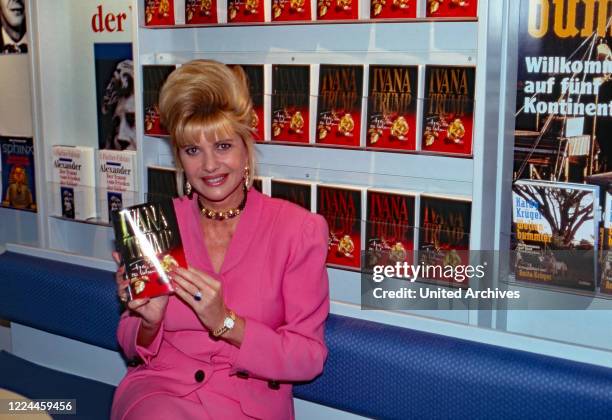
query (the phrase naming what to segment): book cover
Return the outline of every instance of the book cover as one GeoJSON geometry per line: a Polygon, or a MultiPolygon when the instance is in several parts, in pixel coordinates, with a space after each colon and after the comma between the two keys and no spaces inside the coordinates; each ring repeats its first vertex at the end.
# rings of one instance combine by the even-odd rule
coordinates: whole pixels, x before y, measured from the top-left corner
{"type": "Polygon", "coordinates": [[[1,154],[0,165],[2,181],[1,186],[2,207],[31,211],[37,211],[35,177],[34,154],[33,139],[24,137],[10,137],[0,136],[0,150],[1,154]]]}
{"type": "Polygon", "coordinates": [[[258,176],[253,179],[252,187],[254,188],[261,193],[270,196],[271,194],[271,177],[267,176],[258,176]]]}
{"type": "Polygon", "coordinates": [[[478,1],[476,0],[427,0],[426,11],[426,17],[443,18],[458,18],[462,17],[467,18],[473,18],[477,17],[478,1]]]}
{"type": "Polygon", "coordinates": [[[306,0],[271,0],[272,21],[307,21],[311,20],[311,2],[306,0]]]}
{"type": "Polygon", "coordinates": [[[116,150],[136,150],[135,106],[134,89],[134,78],[131,43],[99,43],[94,45],[98,134],[98,149],[116,150]]]}
{"type": "Polygon", "coordinates": [[[417,0],[370,0],[370,19],[403,18],[416,18],[417,0]]]}
{"type": "Polygon", "coordinates": [[[596,214],[599,198],[598,187],[582,184],[560,183],[543,181],[519,180],[513,184],[513,224],[515,260],[514,267],[516,280],[551,284],[578,289],[594,290],[595,284],[596,251],[598,244],[599,223],[596,214]]]}
{"type": "Polygon", "coordinates": [[[227,0],[227,18],[229,23],[258,22],[265,22],[265,0],[227,0]]]}
{"type": "Polygon", "coordinates": [[[365,250],[367,259],[366,266],[371,267],[375,265],[393,265],[397,262],[413,262],[415,219],[415,196],[411,195],[381,190],[369,189],[367,193],[365,250]]]}
{"type": "Polygon", "coordinates": [[[143,77],[143,100],[144,130],[146,135],[168,135],[167,130],[161,125],[158,104],[160,91],[163,85],[169,76],[176,68],[176,66],[170,65],[146,65],[142,67],[143,77]]]}
{"type": "Polygon", "coordinates": [[[475,67],[447,66],[426,66],[425,75],[425,92],[422,128],[422,142],[421,147],[423,151],[468,155],[472,155],[473,125],[473,115],[475,92],[475,67]]]}
{"type": "Polygon", "coordinates": [[[361,117],[363,90],[363,66],[357,65],[329,65],[321,64],[319,71],[319,79],[317,109],[317,127],[316,142],[320,144],[350,147],[359,147],[361,143],[360,135],[361,131],[361,117]]]}
{"type": "Polygon", "coordinates": [[[313,198],[312,196],[314,192],[313,186],[311,183],[278,179],[271,179],[271,197],[283,199],[298,205],[309,211],[312,211],[313,198]]]}
{"type": "Polygon", "coordinates": [[[154,297],[167,294],[171,294],[174,290],[168,274],[176,265],[187,269],[187,264],[184,253],[179,229],[173,204],[171,200],[142,204],[129,207],[113,213],[113,223],[116,247],[121,256],[126,269],[125,276],[131,282],[127,289],[128,300],[154,297]]]}
{"type": "Polygon", "coordinates": [[[152,166],[147,166],[147,183],[148,187],[147,196],[147,202],[157,202],[174,198],[179,197],[179,191],[183,191],[183,181],[181,176],[175,168],[152,166]]]}
{"type": "Polygon", "coordinates": [[[186,0],[185,9],[185,24],[207,24],[218,23],[217,4],[217,0],[186,0]]]}
{"type": "Polygon", "coordinates": [[[329,237],[327,263],[331,266],[342,268],[361,269],[362,195],[362,190],[339,186],[317,185],[317,213],[321,215],[326,219],[329,229],[329,237]]]}
{"type": "Polygon", "coordinates": [[[145,26],[168,25],[174,25],[175,23],[174,0],[145,0],[145,10],[144,12],[145,26]]]}
{"type": "Polygon", "coordinates": [[[52,156],[53,160],[52,173],[53,192],[52,199],[52,212],[57,216],[78,220],[93,220],[97,218],[95,179],[96,175],[96,168],[94,158],[94,148],[82,146],[67,146],[57,145],[52,147],[52,156]]]}
{"type": "Polygon", "coordinates": [[[359,0],[317,0],[317,20],[357,20],[359,17],[359,0]]]}
{"type": "Polygon", "coordinates": [[[240,66],[245,73],[253,106],[253,112],[251,126],[254,130],[254,138],[256,142],[264,142],[264,65],[242,65],[230,65],[233,66],[240,66]]]}
{"type": "Polygon", "coordinates": [[[396,150],[413,151],[416,147],[416,126],[418,79],[418,66],[389,66],[371,65],[369,69],[368,92],[367,133],[367,140],[366,144],[368,148],[392,149],[396,150]]]}
{"type": "Polygon", "coordinates": [[[137,177],[136,164],[137,160],[135,151],[116,151],[98,150],[98,206],[101,220],[111,222],[111,216],[112,212],[123,208],[132,206],[136,204],[137,186],[137,177]]]}
{"type": "Polygon", "coordinates": [[[605,197],[602,238],[602,243],[599,249],[602,249],[601,264],[601,273],[600,292],[608,294],[612,294],[612,193],[609,191],[605,191],[605,197]]]}
{"type": "Polygon", "coordinates": [[[272,65],[272,113],[271,117],[272,141],[282,141],[304,143],[309,143],[309,131],[310,69],[309,65],[272,65]]]}
{"type": "MultiPolygon", "coordinates": [[[[421,195],[420,200],[420,224],[418,232],[419,236],[418,245],[419,262],[429,266],[439,266],[443,268],[469,264],[469,247],[471,220],[471,200],[453,197],[421,195]]],[[[453,277],[449,277],[439,272],[433,271],[422,277],[453,286],[468,287],[468,279],[461,281],[453,277]]]]}

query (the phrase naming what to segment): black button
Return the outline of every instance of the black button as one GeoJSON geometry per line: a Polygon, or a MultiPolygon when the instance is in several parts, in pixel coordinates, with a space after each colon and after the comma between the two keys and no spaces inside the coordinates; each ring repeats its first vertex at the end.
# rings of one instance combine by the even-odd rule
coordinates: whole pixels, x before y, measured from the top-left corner
{"type": "Polygon", "coordinates": [[[272,380],[268,381],[268,387],[273,390],[278,390],[280,389],[280,385],[278,381],[277,381],[272,380]]]}
{"type": "Polygon", "coordinates": [[[127,365],[130,367],[135,367],[141,364],[142,362],[142,361],[139,357],[135,357],[135,358],[128,360],[127,365]]]}
{"type": "Polygon", "coordinates": [[[248,379],[249,377],[249,376],[248,372],[244,371],[237,371],[236,374],[237,377],[243,379],[248,379]]]}
{"type": "Polygon", "coordinates": [[[200,370],[199,370],[195,372],[195,380],[199,383],[203,381],[205,377],[205,375],[204,371],[200,370]]]}

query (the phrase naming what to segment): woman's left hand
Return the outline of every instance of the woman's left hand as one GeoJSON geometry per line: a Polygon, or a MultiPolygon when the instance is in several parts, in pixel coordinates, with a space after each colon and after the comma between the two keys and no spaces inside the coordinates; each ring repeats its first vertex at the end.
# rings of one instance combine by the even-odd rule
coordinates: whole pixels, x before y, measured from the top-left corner
{"type": "Polygon", "coordinates": [[[189,306],[193,309],[202,323],[210,332],[222,325],[227,313],[223,298],[222,287],[221,283],[205,273],[193,267],[186,269],[176,266],[170,274],[175,283],[176,287],[176,294],[189,306]],[[195,296],[199,291],[201,295],[201,300],[197,300],[195,296]]]}

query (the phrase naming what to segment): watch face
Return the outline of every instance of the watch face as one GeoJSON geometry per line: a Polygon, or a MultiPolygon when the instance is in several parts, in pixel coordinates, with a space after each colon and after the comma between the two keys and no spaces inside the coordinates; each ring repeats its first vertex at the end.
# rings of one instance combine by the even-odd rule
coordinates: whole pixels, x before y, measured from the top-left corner
{"type": "Polygon", "coordinates": [[[224,326],[229,329],[233,328],[234,326],[234,320],[229,317],[226,317],[224,321],[224,326]]]}

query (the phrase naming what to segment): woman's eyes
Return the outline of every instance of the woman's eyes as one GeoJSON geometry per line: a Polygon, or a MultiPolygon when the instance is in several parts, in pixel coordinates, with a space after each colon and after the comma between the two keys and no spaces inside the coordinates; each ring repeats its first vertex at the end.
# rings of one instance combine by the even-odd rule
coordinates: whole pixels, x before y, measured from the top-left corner
{"type": "Polygon", "coordinates": [[[217,149],[222,150],[227,150],[231,148],[233,146],[229,143],[225,142],[217,142],[216,145],[217,149]]]}
{"type": "MultiPolygon", "coordinates": [[[[231,149],[232,145],[230,142],[217,142],[219,143],[215,143],[215,148],[220,151],[225,151],[231,149]]],[[[185,154],[189,156],[193,156],[197,155],[199,151],[199,147],[195,146],[188,146],[183,149],[185,154]]]]}
{"type": "Polygon", "coordinates": [[[196,147],[186,147],[184,150],[185,154],[189,155],[187,156],[192,156],[198,153],[198,148],[196,147]]]}

